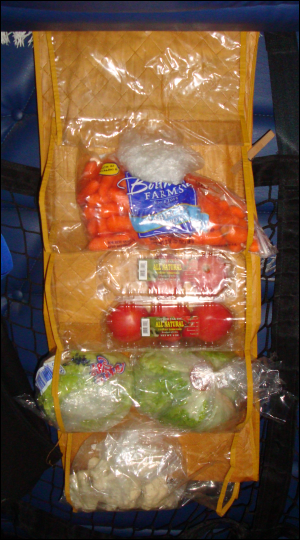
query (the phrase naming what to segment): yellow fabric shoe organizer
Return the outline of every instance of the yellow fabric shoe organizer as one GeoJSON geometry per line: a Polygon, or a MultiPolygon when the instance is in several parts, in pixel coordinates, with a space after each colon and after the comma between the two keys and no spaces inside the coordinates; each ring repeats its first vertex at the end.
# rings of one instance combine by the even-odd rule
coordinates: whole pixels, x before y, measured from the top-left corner
{"type": "MultiPolygon", "coordinates": [[[[248,383],[247,415],[239,433],[224,433],[188,434],[180,436],[189,474],[194,480],[211,480],[224,482],[216,512],[222,517],[238,496],[240,482],[258,480],[259,458],[259,415],[253,394],[251,359],[257,355],[256,335],[260,322],[260,258],[246,251],[253,241],[255,208],[254,187],[251,164],[247,157],[252,138],[252,110],[258,33],[252,32],[150,32],[39,32],[34,34],[34,46],[38,102],[41,163],[43,178],[40,194],[40,206],[45,255],[45,299],[44,312],[49,348],[57,348],[53,377],[52,392],[60,431],[59,438],[65,472],[65,493],[70,504],[69,479],[71,463],[79,447],[89,434],[65,433],[57,395],[60,353],[63,347],[61,328],[66,321],[76,331],[76,313],[81,304],[84,319],[90,322],[91,335],[84,335],[85,340],[93,339],[93,325],[102,308],[92,295],[85,280],[101,253],[90,253],[85,250],[86,240],[75,195],[77,143],[79,138],[73,128],[77,118],[112,121],[117,132],[131,114],[163,118],[194,134],[193,148],[199,151],[206,163],[200,173],[223,183],[246,200],[248,212],[248,238],[244,258],[246,270],[246,279],[244,356],[246,360],[248,383]],[[176,88],[172,77],[173,61],[186,59],[192,62],[197,61],[197,73],[191,72],[194,83],[193,90],[186,95],[179,84],[176,88]],[[72,268],[75,260],[80,261],[81,301],[75,295],[77,284],[72,268]],[[124,72],[140,84],[145,93],[137,93],[124,78],[124,72]],[[168,69],[151,71],[153,64],[171,57],[168,69]],[[235,486],[230,500],[224,503],[228,482],[234,482],[235,486]],[[237,161],[243,161],[243,169],[234,174],[231,169],[237,161]],[[197,87],[196,80],[205,81],[205,87],[197,87]],[[59,304],[59,321],[56,313],[59,304]]],[[[102,137],[94,141],[93,150],[101,153],[115,150],[118,137],[109,136],[109,143],[104,143],[107,128],[102,127],[102,137]]],[[[87,129],[84,123],[80,137],[87,138],[87,129]]]]}

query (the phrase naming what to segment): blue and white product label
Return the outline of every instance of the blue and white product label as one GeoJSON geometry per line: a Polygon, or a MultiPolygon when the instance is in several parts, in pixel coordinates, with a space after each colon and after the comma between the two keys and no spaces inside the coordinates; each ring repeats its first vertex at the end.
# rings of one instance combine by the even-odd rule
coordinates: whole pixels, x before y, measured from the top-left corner
{"type": "Polygon", "coordinates": [[[197,197],[195,189],[189,184],[185,182],[181,184],[177,185],[162,182],[152,183],[145,182],[135,177],[131,177],[129,173],[126,173],[126,179],[130,208],[130,217],[133,227],[138,234],[140,238],[172,233],[176,235],[199,233],[208,231],[209,215],[202,213],[197,203],[197,197]]]}
{"type": "MultiPolygon", "coordinates": [[[[35,384],[41,394],[43,394],[51,383],[52,382],[54,365],[54,357],[52,357],[52,358],[46,361],[45,362],[41,368],[37,372],[35,384]]],[[[61,365],[59,371],[60,374],[65,374],[66,372],[65,370],[61,365]]]]}

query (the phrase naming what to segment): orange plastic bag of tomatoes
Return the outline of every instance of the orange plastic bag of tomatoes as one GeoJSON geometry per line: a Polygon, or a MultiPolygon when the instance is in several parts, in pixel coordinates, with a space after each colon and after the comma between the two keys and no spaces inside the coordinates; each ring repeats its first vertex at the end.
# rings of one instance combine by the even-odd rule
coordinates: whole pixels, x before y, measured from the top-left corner
{"type": "MultiPolygon", "coordinates": [[[[203,246],[212,246],[234,252],[243,251],[246,246],[248,227],[246,202],[220,183],[196,174],[186,174],[181,184],[175,185],[165,182],[160,178],[153,182],[132,176],[130,172],[116,155],[98,156],[89,152],[78,168],[77,202],[80,206],[89,241],[88,248],[93,251],[110,250],[129,246],[135,243],[146,246],[151,249],[162,247],[180,248],[188,245],[203,246]]],[[[266,258],[276,252],[260,225],[255,221],[254,240],[249,250],[266,258]]]]}

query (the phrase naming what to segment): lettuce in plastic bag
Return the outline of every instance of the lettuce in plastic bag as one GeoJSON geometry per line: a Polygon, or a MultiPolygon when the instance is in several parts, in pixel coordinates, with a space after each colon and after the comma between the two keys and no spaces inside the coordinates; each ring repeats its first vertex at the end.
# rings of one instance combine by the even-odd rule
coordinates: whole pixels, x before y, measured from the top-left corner
{"type": "Polygon", "coordinates": [[[169,425],[184,430],[191,430],[199,432],[216,430],[240,415],[236,409],[234,400],[229,397],[228,388],[225,393],[219,387],[212,367],[209,362],[196,356],[192,353],[182,351],[178,353],[174,351],[165,352],[157,351],[148,351],[138,360],[134,371],[135,401],[139,403],[140,411],[150,417],[158,420],[163,424],[169,425]]]}
{"type": "MultiPolygon", "coordinates": [[[[132,394],[133,382],[132,371],[126,357],[119,353],[100,355],[92,353],[75,352],[70,361],[62,365],[61,372],[59,378],[58,393],[61,412],[65,430],[70,432],[79,431],[99,431],[108,429],[121,421],[127,414],[132,404],[132,394]]],[[[52,394],[52,378],[44,388],[38,383],[45,374],[45,369],[51,369],[51,361],[50,366],[45,363],[37,374],[36,382],[39,391],[38,402],[50,422],[56,424],[56,419],[52,394]]]]}

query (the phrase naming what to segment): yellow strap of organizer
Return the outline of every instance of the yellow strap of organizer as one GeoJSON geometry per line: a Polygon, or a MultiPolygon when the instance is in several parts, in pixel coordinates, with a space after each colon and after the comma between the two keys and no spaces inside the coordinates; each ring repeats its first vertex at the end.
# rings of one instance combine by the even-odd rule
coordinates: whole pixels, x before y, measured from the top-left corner
{"type": "Polygon", "coordinates": [[[254,92],[255,76],[256,70],[257,52],[258,48],[259,36],[259,32],[257,32],[255,38],[255,47],[253,52],[252,67],[251,75],[250,88],[249,101],[247,111],[247,120],[246,118],[248,128],[249,138],[250,144],[252,140],[253,130],[253,114],[254,92]]]}
{"type": "Polygon", "coordinates": [[[231,496],[228,502],[223,506],[224,501],[228,486],[235,468],[236,464],[236,449],[239,436],[239,433],[234,435],[233,442],[231,447],[230,456],[230,467],[228,472],[224,480],[222,488],[218,502],[216,510],[217,514],[222,517],[227,511],[238,496],[239,492],[240,485],[239,483],[235,483],[233,491],[231,496]]]}
{"type": "Polygon", "coordinates": [[[61,363],[61,356],[63,348],[58,332],[54,314],[51,292],[51,287],[53,272],[54,263],[56,255],[55,253],[52,253],[49,260],[47,270],[45,282],[45,296],[47,304],[47,309],[49,317],[54,340],[56,344],[57,348],[55,356],[53,372],[52,387],[52,395],[54,404],[54,408],[58,425],[61,432],[65,432],[65,430],[60,408],[59,399],[59,371],[61,363]]]}
{"type": "MultiPolygon", "coordinates": [[[[250,130],[247,129],[247,124],[244,106],[245,100],[246,74],[247,32],[241,32],[240,76],[239,114],[241,124],[243,141],[242,154],[244,179],[248,216],[248,234],[245,254],[247,279],[246,290],[246,323],[245,346],[245,357],[247,377],[247,410],[246,417],[243,423],[238,426],[238,429],[242,429],[246,423],[250,420],[253,412],[253,383],[251,359],[252,312],[253,295],[253,274],[251,254],[247,251],[253,242],[254,230],[254,217],[256,213],[254,193],[254,185],[252,171],[247,154],[248,150],[251,145],[249,136],[252,132],[252,124],[250,130]]],[[[235,470],[236,462],[236,449],[240,434],[236,433],[234,436],[231,448],[230,461],[230,468],[224,480],[216,511],[221,516],[223,516],[238,496],[239,490],[239,483],[235,483],[232,495],[229,501],[223,506],[225,497],[230,480],[235,470]]],[[[252,72],[251,77],[250,99],[253,99],[254,85],[254,76],[252,72]]],[[[254,55],[257,50],[257,42],[254,55]]],[[[252,69],[255,70],[255,62],[252,69]]]]}
{"type": "Polygon", "coordinates": [[[55,356],[53,372],[52,385],[52,394],[56,419],[60,432],[65,432],[65,430],[60,408],[59,397],[59,373],[61,362],[61,355],[62,351],[61,349],[57,349],[55,356]]]}

